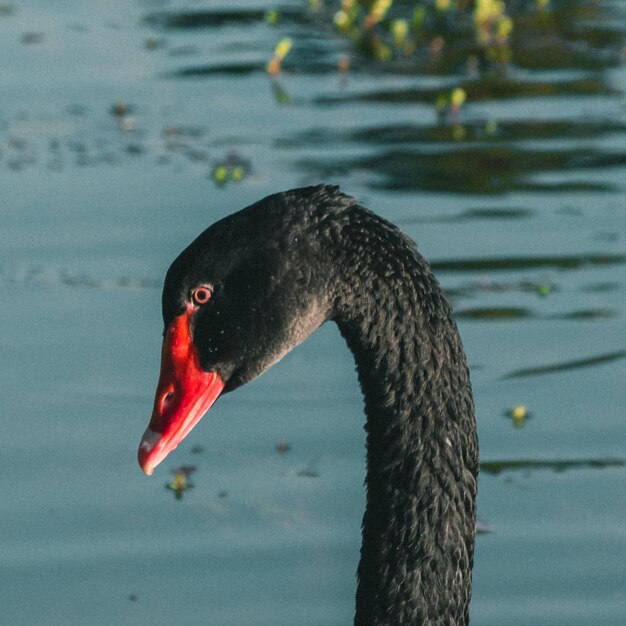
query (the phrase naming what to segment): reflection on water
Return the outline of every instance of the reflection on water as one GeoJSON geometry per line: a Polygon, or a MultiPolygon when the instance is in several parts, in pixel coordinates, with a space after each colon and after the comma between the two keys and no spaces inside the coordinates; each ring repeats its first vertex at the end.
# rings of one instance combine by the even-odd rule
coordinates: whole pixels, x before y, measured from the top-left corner
{"type": "Polygon", "coordinates": [[[498,475],[504,472],[517,471],[544,470],[547,469],[557,472],[562,472],[573,469],[601,469],[613,467],[624,467],[626,463],[623,459],[600,459],[564,460],[521,460],[499,461],[482,462],[480,465],[480,471],[487,474],[498,475]]]}
{"type": "Polygon", "coordinates": [[[2,376],[5,428],[0,453],[5,517],[0,519],[0,622],[14,624],[218,624],[222,626],[348,624],[352,620],[363,498],[362,404],[351,359],[335,330],[326,326],[260,380],[224,399],[151,481],[135,465],[136,445],[151,409],[161,341],[160,286],[169,261],[209,223],[273,191],[307,183],[334,182],[399,225],[418,242],[454,305],[473,375],[482,454],[479,514],[496,532],[478,538],[472,623],[493,626],[622,624],[626,603],[622,590],[625,500],[623,384],[626,374],[625,92],[625,7],[620,1],[590,0],[489,3],[490,20],[475,20],[475,2],[396,2],[380,20],[365,10],[341,23],[340,3],[290,0],[271,7],[251,0],[220,4],[206,0],[114,0],[107,2],[0,2],[0,53],[3,59],[3,99],[0,105],[0,263],[2,376]],[[275,79],[265,69],[279,41],[293,41],[275,79]],[[503,407],[529,407],[523,429],[502,418],[503,407]]]}
{"type": "MultiPolygon", "coordinates": [[[[500,121],[495,125],[470,123],[465,125],[464,139],[472,141],[491,138],[503,141],[554,140],[565,139],[592,139],[626,132],[626,125],[615,121],[614,120],[580,120],[575,123],[558,120],[530,120],[500,121]]],[[[301,148],[306,145],[336,145],[342,143],[357,143],[370,145],[427,144],[452,141],[454,137],[452,128],[444,126],[429,126],[405,123],[378,127],[370,125],[366,128],[345,130],[339,129],[335,132],[330,129],[316,129],[295,135],[294,137],[280,140],[277,145],[284,147],[301,148]]],[[[433,92],[423,99],[425,103],[431,103],[437,94],[433,92]]]]}
{"type": "Polygon", "coordinates": [[[324,158],[321,162],[310,159],[299,161],[299,167],[304,170],[316,172],[320,177],[332,177],[349,172],[352,168],[367,172],[372,178],[371,186],[386,189],[443,191],[470,194],[507,193],[513,191],[605,191],[616,190],[614,183],[594,182],[585,177],[589,171],[626,165],[626,156],[623,152],[609,153],[573,147],[566,150],[530,150],[503,145],[488,145],[478,148],[456,148],[448,150],[384,150],[371,157],[350,156],[345,159],[332,159],[324,158]],[[543,181],[533,180],[533,175],[558,172],[560,177],[572,172],[577,176],[572,180],[543,181]]]}
{"type": "MultiPolygon", "coordinates": [[[[538,317],[531,309],[519,307],[475,307],[473,308],[461,308],[456,310],[456,317],[462,319],[485,320],[520,320],[526,318],[538,317]]],[[[563,320],[599,320],[612,317],[618,317],[619,313],[615,310],[607,309],[596,309],[594,310],[587,309],[559,314],[554,314],[547,316],[548,319],[563,320]]]]}
{"type": "Polygon", "coordinates": [[[189,11],[181,10],[148,14],[144,19],[146,24],[156,28],[173,29],[189,29],[212,28],[236,25],[244,25],[259,24],[263,22],[265,11],[257,8],[247,9],[235,7],[229,10],[201,10],[189,11]]]}

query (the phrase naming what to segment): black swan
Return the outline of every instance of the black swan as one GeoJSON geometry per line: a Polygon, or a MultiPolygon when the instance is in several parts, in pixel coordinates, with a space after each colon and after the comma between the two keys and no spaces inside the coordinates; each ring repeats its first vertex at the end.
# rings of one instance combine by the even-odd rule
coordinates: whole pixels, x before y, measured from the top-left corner
{"type": "Polygon", "coordinates": [[[164,330],[161,369],[152,417],[139,447],[139,463],[147,475],[177,446],[221,393],[233,390],[265,371],[327,320],[335,321],[354,356],[365,403],[367,442],[366,508],[362,524],[362,544],[358,575],[355,624],[359,626],[460,625],[468,624],[474,544],[478,462],[478,446],[469,374],[459,335],[445,296],[413,242],[396,227],[331,186],[316,186],[274,194],[210,226],[176,258],[166,275],[162,299],[164,330]]]}

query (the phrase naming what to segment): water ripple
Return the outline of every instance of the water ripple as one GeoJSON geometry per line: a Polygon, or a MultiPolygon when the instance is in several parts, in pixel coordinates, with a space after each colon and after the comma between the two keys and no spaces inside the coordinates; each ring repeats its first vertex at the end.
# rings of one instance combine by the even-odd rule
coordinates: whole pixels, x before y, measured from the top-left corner
{"type": "Polygon", "coordinates": [[[437,272],[467,272],[490,271],[512,271],[544,268],[561,269],[575,269],[593,266],[620,265],[626,263],[626,254],[606,254],[587,254],[564,256],[520,257],[471,258],[459,260],[448,260],[432,261],[431,266],[437,272]]]}
{"type": "Polygon", "coordinates": [[[556,373],[605,364],[620,360],[626,357],[626,350],[621,350],[591,357],[526,368],[515,370],[502,377],[504,379],[518,378],[556,373]]]}

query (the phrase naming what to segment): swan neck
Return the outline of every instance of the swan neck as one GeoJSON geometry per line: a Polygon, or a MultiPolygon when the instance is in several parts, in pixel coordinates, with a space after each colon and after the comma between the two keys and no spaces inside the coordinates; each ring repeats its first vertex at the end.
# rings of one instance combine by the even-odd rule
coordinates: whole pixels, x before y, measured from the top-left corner
{"type": "MultiPolygon", "coordinates": [[[[343,272],[338,276],[334,318],[353,353],[365,402],[367,443],[366,508],[363,519],[355,620],[356,625],[434,624],[467,625],[474,543],[478,453],[474,412],[469,376],[461,343],[447,300],[415,246],[392,226],[383,221],[366,224],[370,231],[362,242],[363,216],[359,216],[359,227],[351,230],[361,235],[344,247],[343,272]]],[[[365,216],[370,223],[375,217],[365,216]]]]}

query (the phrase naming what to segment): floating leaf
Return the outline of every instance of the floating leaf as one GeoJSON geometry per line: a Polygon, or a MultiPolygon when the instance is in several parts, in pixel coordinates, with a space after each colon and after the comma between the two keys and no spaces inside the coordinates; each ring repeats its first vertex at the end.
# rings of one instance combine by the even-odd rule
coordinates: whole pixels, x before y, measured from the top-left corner
{"type": "Polygon", "coordinates": [[[275,26],[278,23],[280,18],[280,14],[275,10],[268,10],[265,14],[265,22],[271,26],[275,26]]]}
{"type": "Polygon", "coordinates": [[[174,470],[172,480],[165,486],[174,492],[176,499],[182,499],[184,492],[193,487],[193,485],[188,478],[196,469],[194,466],[183,466],[174,470]]]}
{"type": "Polygon", "coordinates": [[[528,412],[527,407],[523,405],[518,405],[509,411],[508,414],[511,418],[515,427],[520,428],[524,426],[527,418],[530,416],[528,412]]]}
{"type": "Polygon", "coordinates": [[[275,48],[273,57],[271,58],[266,67],[266,72],[272,76],[275,76],[279,74],[281,70],[281,63],[290,51],[293,43],[292,39],[287,37],[279,41],[275,48]]]}
{"type": "Polygon", "coordinates": [[[292,39],[287,37],[282,39],[276,46],[274,55],[282,61],[287,55],[290,51],[292,47],[293,43],[292,39]]]}
{"type": "Polygon", "coordinates": [[[465,101],[467,96],[465,90],[462,88],[456,88],[452,90],[450,97],[450,101],[452,106],[457,108],[462,106],[465,101]]]}
{"type": "Polygon", "coordinates": [[[285,440],[280,440],[276,445],[276,451],[282,454],[288,452],[291,448],[290,444],[285,440]]]}

